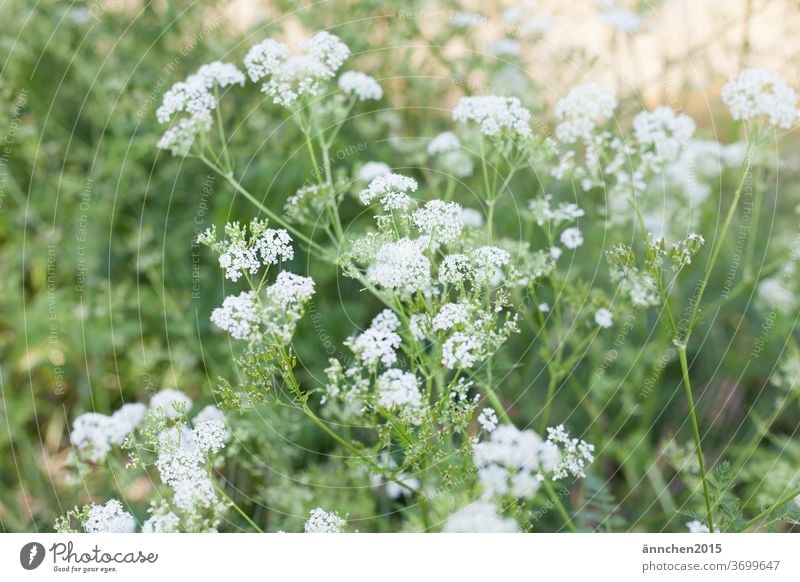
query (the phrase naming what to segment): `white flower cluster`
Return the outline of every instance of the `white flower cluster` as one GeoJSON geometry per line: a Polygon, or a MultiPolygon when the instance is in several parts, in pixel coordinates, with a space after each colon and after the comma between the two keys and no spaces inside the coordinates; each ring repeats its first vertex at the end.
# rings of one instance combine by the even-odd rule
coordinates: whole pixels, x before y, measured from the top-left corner
{"type": "Polygon", "coordinates": [[[400,322],[396,314],[388,309],[386,309],[374,318],[369,328],[359,335],[344,342],[363,363],[370,367],[375,367],[379,362],[388,367],[393,365],[397,360],[396,350],[400,347],[401,338],[396,331],[400,326],[400,322]]]}
{"type": "Polygon", "coordinates": [[[609,309],[605,308],[600,308],[595,312],[594,316],[594,320],[597,325],[602,328],[610,328],[613,324],[613,313],[609,309]]]}
{"type": "Polygon", "coordinates": [[[426,240],[422,239],[413,240],[408,238],[403,238],[398,240],[384,243],[377,250],[374,261],[367,269],[366,275],[369,282],[379,287],[395,291],[401,296],[407,297],[417,292],[426,292],[430,286],[431,280],[431,261],[424,253],[426,240]]]}
{"type": "Polygon", "coordinates": [[[186,112],[187,116],[182,118],[164,134],[158,144],[158,148],[171,150],[174,155],[187,156],[197,132],[206,131],[210,128],[213,110],[218,106],[217,89],[237,84],[243,86],[245,81],[243,73],[230,63],[214,62],[203,66],[194,74],[189,76],[185,81],[177,83],[164,94],[162,103],[155,113],[159,123],[167,123],[177,114],[186,112]]]}
{"type": "Polygon", "coordinates": [[[633,121],[634,137],[643,148],[652,148],[653,164],[660,164],[675,161],[679,156],[683,147],[690,142],[696,127],[695,123],[689,116],[682,114],[676,114],[670,107],[661,106],[651,112],[643,111],[636,115],[633,121]]]}
{"type": "Polygon", "coordinates": [[[304,528],[305,533],[341,533],[342,529],[346,526],[346,520],[342,518],[335,512],[327,512],[318,506],[310,512],[310,516],[305,523],[304,528]]]}
{"type": "Polygon", "coordinates": [[[358,179],[365,182],[370,182],[377,178],[391,173],[391,168],[386,164],[382,162],[372,161],[368,161],[360,168],[358,175],[358,179]]]}
{"type": "Polygon", "coordinates": [[[594,83],[588,83],[574,88],[563,98],[556,103],[555,114],[559,122],[555,131],[556,138],[563,143],[573,143],[590,140],[598,124],[604,122],[613,115],[617,102],[612,92],[605,88],[594,83]]]}
{"type": "Polygon", "coordinates": [[[447,131],[436,135],[428,144],[426,148],[427,155],[432,157],[444,153],[460,149],[461,144],[460,141],[454,133],[447,131]]]}
{"type": "MultiPolygon", "coordinates": [[[[127,437],[141,425],[148,413],[148,407],[141,403],[132,403],[124,405],[110,416],[97,413],[86,413],[75,418],[70,436],[71,443],[80,450],[83,457],[94,462],[101,462],[114,446],[122,445],[127,437]]],[[[170,388],[166,388],[152,396],[149,408],[150,413],[170,419],[174,419],[188,411],[192,405],[192,400],[182,392],[170,388]]]]}
{"type": "Polygon", "coordinates": [[[244,62],[248,75],[253,82],[263,82],[262,91],[271,97],[275,104],[290,107],[294,106],[301,97],[321,94],[325,82],[333,78],[350,53],[349,48],[335,35],[322,31],[309,38],[303,39],[300,44],[300,54],[292,55],[289,47],[272,39],[268,39],[253,46],[245,57],[244,62]]]}
{"type": "Polygon", "coordinates": [[[309,301],[314,292],[314,283],[312,279],[283,271],[277,275],[275,283],[263,290],[263,298],[255,291],[246,291],[236,296],[229,296],[224,299],[223,305],[212,312],[211,322],[231,334],[233,338],[247,341],[251,343],[261,341],[268,338],[285,343],[291,341],[297,323],[304,313],[305,304],[309,301]]]}
{"type": "Polygon", "coordinates": [[[147,413],[146,405],[139,403],[132,403],[124,405],[110,416],[93,412],[83,414],[75,418],[70,436],[71,444],[79,449],[84,457],[94,462],[101,462],[115,445],[121,445],[129,434],[133,432],[144,419],[147,413]]]}
{"type": "Polygon", "coordinates": [[[186,413],[192,406],[192,400],[187,395],[180,391],[170,388],[165,388],[152,396],[150,403],[150,409],[158,414],[162,415],[169,419],[174,419],[181,415],[186,413]]]}
{"type": "Polygon", "coordinates": [[[136,521],[132,515],[124,510],[120,501],[111,498],[105,505],[93,505],[89,508],[86,520],[84,521],[83,526],[87,533],[133,533],[136,528],[136,521]]]}
{"type": "Polygon", "coordinates": [[[441,283],[459,285],[470,283],[474,285],[480,285],[495,284],[498,280],[502,280],[502,270],[510,261],[510,254],[503,249],[493,246],[482,246],[471,250],[468,254],[459,253],[446,255],[439,266],[438,278],[441,283]]]}
{"type": "Polygon", "coordinates": [[[276,264],[281,261],[290,261],[294,256],[291,237],[286,230],[268,228],[266,220],[253,219],[249,225],[250,238],[245,227],[236,222],[228,222],[225,227],[226,240],[217,240],[215,227],[208,229],[198,237],[198,242],[209,246],[219,254],[219,263],[229,281],[237,281],[243,275],[257,273],[261,268],[276,264]]]}
{"type": "Polygon", "coordinates": [[[528,138],[532,133],[530,122],[531,112],[522,106],[518,98],[514,97],[484,96],[473,96],[471,97],[462,97],[452,112],[454,121],[463,123],[474,122],[479,125],[481,133],[488,137],[495,137],[504,132],[512,137],[528,138]]]}
{"type": "Polygon", "coordinates": [[[159,434],[158,454],[156,465],[163,483],[171,488],[172,495],[169,503],[153,504],[150,509],[151,517],[143,524],[142,532],[162,532],[177,531],[181,526],[186,531],[214,531],[227,507],[227,501],[219,496],[206,467],[208,458],[220,452],[225,446],[230,434],[222,412],[214,406],[208,406],[194,417],[192,429],[176,426],[159,434]]]}
{"type": "Polygon", "coordinates": [[[577,248],[583,244],[584,240],[582,233],[578,227],[571,227],[566,229],[561,233],[560,238],[561,243],[568,249],[573,250],[577,248]]]}
{"type": "Polygon", "coordinates": [[[563,425],[547,428],[548,438],[547,442],[560,448],[561,458],[553,472],[553,479],[561,479],[571,475],[575,477],[585,477],[585,468],[594,461],[594,446],[582,440],[570,437],[563,425]]]}
{"type": "Polygon", "coordinates": [[[530,430],[521,431],[510,425],[500,425],[491,432],[488,440],[477,443],[473,446],[473,460],[478,472],[478,479],[486,497],[496,495],[502,496],[509,495],[524,499],[532,499],[538,490],[545,475],[555,470],[561,461],[561,454],[557,445],[545,441],[537,434],[530,430]]]}
{"type": "Polygon", "coordinates": [[[570,222],[584,216],[585,212],[577,204],[562,202],[556,207],[551,206],[552,194],[547,194],[543,197],[529,200],[528,206],[528,210],[533,220],[540,226],[547,224],[551,224],[557,226],[565,222],[570,222]]]}
{"type": "Polygon", "coordinates": [[[710,533],[710,529],[706,524],[698,520],[693,520],[685,524],[687,528],[691,534],[704,533],[710,533]]]}
{"type": "Polygon", "coordinates": [[[398,174],[389,173],[380,175],[372,180],[366,189],[362,190],[359,194],[359,198],[362,204],[368,205],[379,199],[384,210],[388,212],[395,210],[406,212],[416,203],[407,192],[416,192],[418,185],[415,179],[398,174]]]}
{"type": "Polygon", "coordinates": [[[432,242],[448,245],[455,242],[461,235],[463,229],[462,214],[462,208],[458,203],[439,200],[431,200],[421,208],[412,213],[412,219],[421,233],[429,237],[432,242]]]}
{"type": "Polygon", "coordinates": [[[797,95],[794,89],[788,86],[785,81],[780,75],[759,69],[750,68],[742,71],[737,78],[731,80],[725,84],[722,90],[722,99],[728,107],[734,119],[739,120],[765,119],[770,125],[783,129],[789,129],[795,125],[800,117],[797,107],[797,95]]]}
{"type": "Polygon", "coordinates": [[[355,95],[359,101],[376,100],[380,100],[383,95],[383,91],[381,87],[374,78],[361,72],[349,71],[342,74],[337,82],[339,87],[346,95],[355,95]]]}
{"type": "Polygon", "coordinates": [[[478,418],[478,422],[482,429],[487,432],[491,432],[497,428],[498,424],[498,418],[496,413],[493,409],[489,408],[484,408],[481,412],[478,418]]]}
{"type": "Polygon", "coordinates": [[[516,533],[520,530],[515,520],[502,517],[496,505],[487,501],[476,501],[459,510],[448,518],[443,528],[443,533],[516,533]]]}
{"type": "Polygon", "coordinates": [[[393,368],[386,371],[377,379],[377,402],[379,406],[389,411],[396,411],[404,418],[413,424],[419,424],[421,420],[421,414],[423,406],[421,394],[417,377],[412,373],[393,368]]]}

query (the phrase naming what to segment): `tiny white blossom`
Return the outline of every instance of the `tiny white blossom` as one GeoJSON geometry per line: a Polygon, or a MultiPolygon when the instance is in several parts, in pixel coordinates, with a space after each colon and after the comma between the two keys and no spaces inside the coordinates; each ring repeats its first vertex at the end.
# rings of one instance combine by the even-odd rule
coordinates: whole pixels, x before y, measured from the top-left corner
{"type": "Polygon", "coordinates": [[[482,96],[475,96],[471,97],[462,97],[454,109],[452,114],[454,121],[465,123],[474,122],[479,125],[481,133],[492,138],[505,131],[516,137],[527,137],[531,135],[532,131],[529,124],[531,115],[529,110],[522,106],[518,98],[514,97],[482,96]]]}
{"type": "Polygon", "coordinates": [[[553,474],[553,479],[561,479],[569,475],[576,477],[585,477],[585,467],[594,461],[594,445],[588,443],[582,440],[575,438],[571,438],[562,425],[547,428],[548,438],[547,442],[559,447],[561,451],[561,460],[555,468],[553,474]]]}
{"type": "Polygon", "coordinates": [[[759,118],[765,118],[771,125],[784,129],[789,129],[798,122],[797,95],[795,90],[788,86],[785,81],[780,75],[759,69],[744,69],[738,77],[727,82],[722,90],[722,98],[730,110],[734,120],[749,120],[759,118]]]}
{"type": "Polygon", "coordinates": [[[475,209],[466,207],[461,209],[461,220],[464,226],[464,227],[478,229],[483,227],[484,222],[482,213],[475,209]]]}
{"type": "Polygon", "coordinates": [[[498,509],[494,504],[484,501],[476,501],[458,511],[449,517],[443,528],[443,533],[515,533],[519,531],[519,527],[515,520],[501,517],[498,509]]]}
{"type": "Polygon", "coordinates": [[[418,186],[417,182],[412,178],[397,174],[390,173],[379,176],[372,180],[368,187],[360,192],[359,197],[362,204],[367,205],[376,200],[380,201],[384,210],[389,211],[394,210],[407,211],[414,205],[414,201],[407,192],[415,192],[418,186]]]}
{"type": "Polygon", "coordinates": [[[617,104],[613,94],[609,90],[594,83],[589,83],[579,86],[570,91],[566,96],[557,102],[554,113],[559,121],[555,133],[558,140],[564,143],[575,143],[581,140],[589,140],[597,124],[603,122],[612,116],[617,104]]]}
{"type": "Polygon", "coordinates": [[[185,394],[177,390],[170,388],[165,388],[152,396],[150,403],[150,409],[153,411],[160,411],[168,418],[172,419],[176,418],[182,413],[188,412],[192,405],[192,399],[185,394]]]}
{"type": "Polygon", "coordinates": [[[345,93],[349,95],[355,95],[359,101],[374,100],[380,100],[383,95],[383,90],[373,77],[360,72],[349,71],[342,74],[339,79],[338,84],[339,88],[345,93]]]}
{"type": "Polygon", "coordinates": [[[613,324],[613,313],[606,308],[599,308],[594,315],[594,320],[597,325],[603,328],[610,328],[613,324]]]}
{"type": "Polygon", "coordinates": [[[560,240],[563,245],[569,249],[575,249],[583,244],[584,240],[581,231],[576,227],[571,227],[566,229],[561,233],[560,240]]]}
{"type": "Polygon", "coordinates": [[[391,310],[386,309],[374,318],[369,328],[356,337],[350,339],[345,342],[362,361],[369,366],[375,366],[379,362],[388,367],[394,364],[397,359],[396,350],[400,347],[401,337],[396,332],[400,325],[399,319],[391,310]]]}
{"type": "Polygon", "coordinates": [[[687,522],[686,526],[690,533],[694,534],[701,533],[710,533],[710,530],[707,525],[702,522],[698,520],[692,520],[694,521],[687,522]]]}
{"type": "Polygon", "coordinates": [[[403,295],[409,295],[418,291],[426,291],[430,285],[431,276],[430,271],[431,265],[430,261],[422,252],[420,242],[406,238],[393,242],[388,242],[380,246],[376,254],[374,263],[367,268],[367,278],[369,282],[380,287],[397,291],[403,295]]]}
{"type": "Polygon", "coordinates": [[[366,182],[370,182],[378,177],[386,175],[391,173],[391,168],[386,164],[382,162],[368,161],[361,168],[358,174],[358,179],[366,182]]]}
{"type": "Polygon", "coordinates": [[[136,528],[136,522],[133,516],[124,510],[121,503],[115,499],[111,499],[104,505],[92,505],[89,510],[87,518],[83,525],[86,533],[133,533],[136,528]]]}
{"type": "Polygon", "coordinates": [[[426,150],[428,156],[434,156],[443,153],[459,149],[461,145],[460,141],[454,133],[448,131],[439,134],[432,139],[427,145],[426,150]]]}
{"type": "Polygon", "coordinates": [[[478,422],[483,429],[487,432],[492,432],[497,427],[498,423],[498,418],[496,413],[493,409],[489,408],[484,408],[481,412],[478,418],[478,422]]]}
{"type": "Polygon", "coordinates": [[[461,218],[461,206],[454,202],[446,202],[439,200],[431,200],[421,208],[412,213],[412,220],[422,234],[430,237],[433,241],[443,244],[449,244],[455,241],[461,236],[463,225],[461,218]]]}
{"type": "Polygon", "coordinates": [[[327,512],[321,508],[317,507],[311,511],[308,519],[305,523],[304,528],[305,533],[341,533],[347,522],[335,512],[327,512]]]}

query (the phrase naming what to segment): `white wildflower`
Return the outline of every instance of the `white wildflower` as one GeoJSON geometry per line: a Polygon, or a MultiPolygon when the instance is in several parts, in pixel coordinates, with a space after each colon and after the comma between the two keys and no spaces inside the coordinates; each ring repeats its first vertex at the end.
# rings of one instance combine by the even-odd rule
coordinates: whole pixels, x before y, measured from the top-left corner
{"type": "Polygon", "coordinates": [[[421,208],[412,213],[412,219],[421,233],[429,237],[435,242],[443,244],[449,244],[455,241],[461,236],[463,225],[461,218],[461,206],[454,202],[446,202],[439,200],[431,200],[421,208]]]}
{"type": "Polygon", "coordinates": [[[547,428],[548,438],[547,442],[559,447],[561,451],[561,460],[555,468],[553,474],[553,479],[561,479],[569,475],[576,477],[585,477],[585,467],[594,461],[594,445],[585,442],[576,438],[571,438],[565,430],[563,425],[547,428]]]}
{"type": "Polygon", "coordinates": [[[86,533],[133,533],[136,528],[136,522],[133,516],[124,510],[121,503],[115,499],[111,499],[104,505],[92,505],[89,510],[87,518],[83,525],[86,533]]]}
{"type": "Polygon", "coordinates": [[[449,369],[470,368],[481,358],[483,350],[483,345],[479,338],[468,333],[462,332],[456,332],[445,341],[442,346],[442,365],[449,369]]]}
{"type": "Polygon", "coordinates": [[[193,430],[191,439],[194,444],[201,453],[218,453],[224,446],[229,434],[226,424],[220,420],[208,420],[198,424],[193,430]]]}
{"type": "Polygon", "coordinates": [[[378,405],[388,410],[399,410],[408,413],[410,420],[419,421],[418,416],[422,403],[422,395],[419,389],[419,382],[414,374],[397,369],[389,369],[380,376],[377,381],[377,399],[378,405]]]}
{"type": "Polygon", "coordinates": [[[359,101],[374,100],[380,100],[383,95],[383,90],[373,77],[360,72],[349,71],[342,74],[339,79],[338,84],[339,88],[347,95],[355,95],[359,101]]]}
{"type": "Polygon", "coordinates": [[[359,335],[344,342],[367,366],[375,366],[379,362],[388,367],[394,364],[397,359],[396,350],[400,347],[401,338],[396,332],[400,325],[397,315],[389,309],[386,309],[374,318],[369,328],[359,335]]]}
{"type": "Polygon", "coordinates": [[[581,231],[576,227],[570,227],[563,231],[560,236],[560,240],[563,245],[569,249],[575,249],[583,244],[584,240],[581,231]]]}
{"type": "Polygon", "coordinates": [[[386,175],[391,173],[391,168],[386,164],[382,162],[368,161],[361,168],[358,174],[358,179],[362,181],[369,182],[373,181],[375,178],[386,175]]]}
{"type": "Polygon", "coordinates": [[[464,227],[478,229],[482,228],[484,223],[483,214],[475,209],[466,207],[461,209],[461,221],[464,227]]]}
{"type": "Polygon", "coordinates": [[[594,320],[597,325],[603,328],[610,328],[613,324],[613,313],[609,309],[605,308],[600,308],[595,312],[594,316],[594,320]]]}
{"type": "Polygon", "coordinates": [[[633,121],[634,135],[640,144],[654,147],[656,158],[655,162],[660,163],[671,162],[677,159],[683,146],[689,143],[696,127],[695,123],[689,116],[682,114],[676,114],[670,107],[657,107],[653,112],[642,112],[636,115],[633,121]]]}
{"type": "Polygon", "coordinates": [[[725,84],[722,90],[722,98],[730,110],[734,120],[749,120],[759,118],[765,118],[769,124],[784,129],[789,129],[798,122],[797,95],[795,90],[788,86],[785,81],[780,75],[763,70],[750,68],[743,70],[738,77],[725,84]]]}
{"type": "Polygon", "coordinates": [[[416,203],[407,193],[416,191],[418,187],[416,180],[402,175],[390,173],[379,176],[371,181],[368,187],[360,192],[359,197],[362,204],[368,205],[377,199],[381,202],[383,209],[387,211],[396,210],[407,211],[416,203]]]}
{"type": "Polygon", "coordinates": [[[593,83],[589,83],[577,87],[570,91],[567,96],[558,101],[555,108],[555,114],[559,122],[555,131],[557,139],[564,143],[575,143],[582,140],[589,140],[597,124],[603,122],[612,116],[617,104],[616,100],[610,90],[593,83]]]}
{"type": "Polygon", "coordinates": [[[188,412],[192,405],[192,399],[185,394],[177,390],[170,388],[165,388],[152,396],[150,403],[150,410],[155,411],[159,411],[170,419],[176,418],[180,415],[188,412]]]}
{"type": "Polygon", "coordinates": [[[443,533],[515,533],[519,531],[519,527],[515,520],[501,517],[499,510],[494,504],[484,501],[476,501],[459,510],[448,518],[443,528],[443,533]]]}
{"type": "Polygon", "coordinates": [[[311,511],[308,519],[305,523],[304,528],[305,533],[341,533],[347,522],[335,512],[327,512],[321,508],[317,507],[311,511]]]}
{"type": "Polygon", "coordinates": [[[434,331],[446,331],[460,325],[466,325],[470,320],[470,312],[469,305],[465,303],[446,303],[440,307],[438,312],[432,321],[431,326],[434,331]]]}
{"type": "Polygon", "coordinates": [[[454,133],[448,131],[439,134],[432,139],[428,144],[426,148],[426,153],[432,157],[439,154],[459,149],[461,145],[460,141],[454,133]]]}
{"type": "Polygon", "coordinates": [[[702,522],[698,520],[693,520],[685,524],[690,533],[694,534],[701,533],[710,533],[710,530],[707,525],[702,522]]]}
{"type": "Polygon", "coordinates": [[[372,284],[388,289],[394,290],[403,295],[409,295],[419,291],[425,291],[429,288],[431,276],[430,271],[431,265],[430,261],[422,252],[420,242],[404,238],[394,242],[388,242],[380,246],[376,254],[374,263],[367,268],[367,280],[372,284]]]}
{"type": "Polygon", "coordinates": [[[529,110],[522,106],[518,98],[514,97],[482,96],[475,96],[471,97],[462,97],[452,113],[454,121],[465,123],[472,121],[479,124],[481,133],[486,136],[493,137],[503,132],[507,132],[516,137],[527,137],[531,135],[532,131],[529,124],[531,115],[529,110]]]}
{"type": "Polygon", "coordinates": [[[498,418],[496,413],[493,409],[489,408],[484,408],[478,417],[478,422],[481,427],[487,432],[492,432],[497,427],[498,423],[498,418]]]}

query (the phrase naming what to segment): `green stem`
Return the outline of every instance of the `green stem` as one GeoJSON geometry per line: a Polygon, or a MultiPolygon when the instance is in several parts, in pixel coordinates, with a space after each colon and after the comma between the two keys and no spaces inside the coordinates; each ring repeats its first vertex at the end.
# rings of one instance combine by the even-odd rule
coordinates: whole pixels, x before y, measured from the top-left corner
{"type": "Polygon", "coordinates": [[[258,200],[237,181],[230,172],[225,171],[210,160],[206,156],[201,154],[198,158],[220,175],[241,194],[269,218],[306,244],[320,253],[320,258],[330,260],[327,251],[296,228],[288,223],[258,200]]]}
{"type": "Polygon", "coordinates": [[[214,479],[210,479],[216,491],[228,501],[231,505],[248,524],[259,533],[264,533],[262,529],[237,505],[223,489],[219,487],[219,486],[214,479]]]}
{"type": "Polygon", "coordinates": [[[555,491],[547,478],[546,478],[541,482],[549,497],[551,501],[554,505],[564,521],[566,526],[574,533],[578,533],[578,531],[565,507],[564,507],[555,491]]]}
{"type": "Polygon", "coordinates": [[[737,531],[744,531],[757,524],[766,517],[778,508],[793,500],[795,498],[800,494],[800,488],[797,488],[788,494],[778,499],[775,503],[765,510],[760,513],[740,527],[737,531]]]}
{"type": "Polygon", "coordinates": [[[686,396],[689,407],[690,420],[692,425],[693,434],[700,471],[701,478],[707,513],[707,524],[711,533],[714,533],[714,523],[713,512],[702,447],[701,440],[689,376],[685,345],[678,346],[681,367],[683,376],[683,382],[686,396]]]}

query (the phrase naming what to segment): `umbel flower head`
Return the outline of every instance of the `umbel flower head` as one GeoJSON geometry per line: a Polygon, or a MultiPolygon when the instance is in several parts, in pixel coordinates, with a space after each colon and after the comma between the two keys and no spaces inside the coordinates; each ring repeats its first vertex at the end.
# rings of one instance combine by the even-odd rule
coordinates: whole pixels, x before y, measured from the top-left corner
{"type": "MultiPolygon", "coordinates": [[[[253,46],[245,57],[244,62],[248,75],[253,82],[263,82],[262,91],[271,97],[275,104],[291,108],[298,100],[305,96],[315,96],[321,94],[325,82],[333,78],[350,53],[349,48],[335,35],[322,31],[300,42],[300,53],[292,55],[288,46],[272,39],[268,39],[253,46]]],[[[374,87],[367,89],[363,79],[359,86],[364,94],[375,95],[374,87]]],[[[348,86],[355,91],[352,81],[348,86]]]]}
{"type": "Polygon", "coordinates": [[[459,510],[448,518],[443,528],[443,533],[515,533],[519,531],[519,527],[515,520],[502,517],[497,506],[490,502],[481,500],[472,503],[459,510]]]}
{"type": "Polygon", "coordinates": [[[132,515],[124,510],[121,503],[115,499],[111,499],[104,505],[92,505],[88,511],[87,517],[83,524],[84,528],[87,533],[131,533],[135,531],[136,527],[136,522],[132,515]]]}
{"type": "Polygon", "coordinates": [[[594,83],[588,83],[574,88],[563,98],[556,103],[555,114],[559,122],[556,128],[555,133],[558,140],[564,143],[574,143],[581,141],[589,140],[597,125],[612,116],[617,104],[615,97],[611,91],[594,83]]]}
{"type": "Polygon", "coordinates": [[[355,95],[359,101],[376,100],[380,100],[383,95],[383,90],[374,78],[361,72],[351,71],[347,71],[340,76],[338,83],[339,88],[347,95],[355,95]]]}
{"type": "Polygon", "coordinates": [[[327,512],[319,506],[311,511],[308,519],[305,523],[304,528],[305,533],[340,533],[346,524],[346,520],[342,518],[335,512],[327,512]]]}
{"type": "Polygon", "coordinates": [[[305,305],[314,293],[314,283],[312,279],[284,271],[278,275],[274,284],[266,288],[262,294],[255,291],[246,291],[236,296],[229,296],[223,301],[223,305],[212,312],[211,321],[220,328],[230,333],[232,337],[253,343],[268,339],[275,340],[285,344],[291,341],[297,323],[304,313],[305,305]]]}
{"type": "Polygon", "coordinates": [[[735,120],[745,120],[764,119],[768,124],[783,129],[789,129],[796,124],[800,115],[797,108],[797,95],[794,89],[788,86],[785,81],[780,75],[759,69],[750,68],[742,71],[737,78],[731,80],[722,88],[722,97],[735,120]]]}
{"type": "Polygon", "coordinates": [[[167,123],[176,115],[182,113],[187,114],[165,132],[158,144],[159,149],[168,149],[175,155],[184,156],[188,154],[197,134],[208,130],[211,125],[212,113],[218,106],[217,90],[237,84],[243,86],[245,81],[244,74],[231,64],[217,61],[204,65],[194,74],[189,76],[185,81],[177,83],[164,95],[162,103],[155,113],[159,123],[167,123]]]}
{"type": "Polygon", "coordinates": [[[483,136],[494,137],[504,133],[513,137],[525,138],[531,136],[530,119],[531,115],[529,110],[522,106],[518,98],[514,97],[484,96],[474,96],[470,97],[462,97],[454,109],[452,115],[454,121],[464,123],[472,122],[477,123],[483,136]]]}
{"type": "Polygon", "coordinates": [[[232,281],[237,281],[243,275],[254,275],[262,268],[293,259],[294,253],[291,243],[292,239],[287,230],[268,228],[266,220],[253,219],[247,229],[238,222],[227,223],[225,227],[226,240],[217,240],[215,227],[209,228],[198,237],[198,242],[207,245],[219,254],[219,265],[225,272],[225,277],[232,281]]]}

